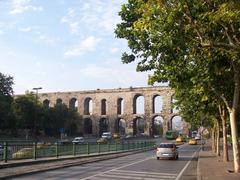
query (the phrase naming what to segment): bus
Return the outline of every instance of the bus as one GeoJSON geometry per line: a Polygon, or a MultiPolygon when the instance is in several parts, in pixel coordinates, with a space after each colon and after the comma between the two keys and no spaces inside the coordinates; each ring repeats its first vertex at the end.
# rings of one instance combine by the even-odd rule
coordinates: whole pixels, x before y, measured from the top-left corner
{"type": "Polygon", "coordinates": [[[166,137],[165,135],[166,139],[171,140],[176,139],[177,138],[179,133],[178,132],[173,130],[170,130],[166,132],[166,137]]]}

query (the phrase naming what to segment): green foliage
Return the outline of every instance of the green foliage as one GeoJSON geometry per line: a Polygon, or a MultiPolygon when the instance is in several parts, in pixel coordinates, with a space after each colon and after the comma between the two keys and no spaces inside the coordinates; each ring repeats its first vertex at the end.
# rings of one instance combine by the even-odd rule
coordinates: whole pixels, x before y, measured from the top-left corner
{"type": "Polygon", "coordinates": [[[44,131],[46,135],[54,136],[59,135],[59,128],[65,128],[67,133],[72,135],[77,133],[80,127],[79,128],[80,115],[75,111],[71,110],[64,104],[55,105],[54,107],[44,107],[41,103],[36,100],[36,96],[32,93],[28,93],[28,94],[17,97],[14,102],[14,108],[17,120],[17,128],[22,129],[30,129],[30,134],[34,135],[38,134],[40,130],[44,131]]]}
{"type": "Polygon", "coordinates": [[[175,98],[181,114],[185,120],[192,123],[192,125],[199,125],[202,119],[206,125],[212,126],[212,120],[218,118],[218,105],[224,101],[225,105],[231,107],[234,90],[234,85],[233,72],[240,72],[239,63],[240,48],[239,44],[240,34],[240,6],[238,1],[234,0],[227,1],[213,0],[206,1],[202,0],[146,0],[129,0],[128,3],[123,5],[119,14],[122,18],[122,22],[118,24],[115,32],[118,38],[123,38],[128,40],[128,45],[132,52],[123,54],[123,63],[129,63],[138,60],[137,71],[149,71],[153,72],[148,81],[152,85],[156,82],[169,82],[169,84],[175,91],[175,98]]]}
{"type": "Polygon", "coordinates": [[[14,129],[15,123],[15,121],[12,106],[12,102],[13,100],[12,95],[13,91],[12,87],[13,83],[13,78],[10,76],[5,75],[1,73],[0,74],[0,130],[14,129]]]}

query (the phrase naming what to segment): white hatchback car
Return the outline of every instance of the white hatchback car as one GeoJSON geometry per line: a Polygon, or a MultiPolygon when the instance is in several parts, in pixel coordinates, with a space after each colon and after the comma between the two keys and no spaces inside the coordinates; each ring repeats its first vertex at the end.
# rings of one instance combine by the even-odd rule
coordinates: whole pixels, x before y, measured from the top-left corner
{"type": "Polygon", "coordinates": [[[111,140],[112,138],[112,136],[111,132],[103,132],[101,137],[107,139],[107,140],[111,140]]]}
{"type": "Polygon", "coordinates": [[[71,142],[74,144],[80,144],[84,143],[84,138],[82,137],[75,137],[73,141],[71,142]]]}
{"type": "Polygon", "coordinates": [[[161,159],[173,159],[177,160],[178,158],[178,153],[177,146],[173,143],[160,143],[157,148],[156,152],[156,156],[158,160],[161,159]]]}

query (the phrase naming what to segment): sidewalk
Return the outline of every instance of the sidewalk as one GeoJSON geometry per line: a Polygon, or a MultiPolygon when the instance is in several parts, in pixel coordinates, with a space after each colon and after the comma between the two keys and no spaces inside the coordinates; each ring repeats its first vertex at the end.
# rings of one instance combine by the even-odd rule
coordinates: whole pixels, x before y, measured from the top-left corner
{"type": "MultiPolygon", "coordinates": [[[[229,162],[223,162],[221,155],[220,158],[213,153],[212,153],[210,141],[204,145],[204,150],[199,152],[198,165],[197,173],[198,175],[198,180],[240,180],[240,173],[233,173],[234,168],[233,167],[232,149],[230,147],[229,150],[229,162]]],[[[221,154],[222,156],[222,151],[221,154]]]]}

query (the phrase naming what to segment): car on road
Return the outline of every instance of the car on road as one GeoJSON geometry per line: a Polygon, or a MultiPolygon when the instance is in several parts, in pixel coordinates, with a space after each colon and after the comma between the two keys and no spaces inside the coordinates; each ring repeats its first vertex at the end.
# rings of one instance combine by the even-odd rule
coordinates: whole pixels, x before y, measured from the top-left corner
{"type": "Polygon", "coordinates": [[[72,142],[74,144],[81,144],[85,142],[83,137],[75,137],[72,142]]]}
{"type": "Polygon", "coordinates": [[[193,138],[189,140],[188,144],[191,145],[197,145],[197,140],[194,138],[193,138]]]}
{"type": "Polygon", "coordinates": [[[107,144],[108,142],[109,141],[105,138],[101,138],[97,140],[97,143],[100,144],[107,144]]]}
{"type": "MultiPolygon", "coordinates": [[[[4,153],[4,146],[0,144],[0,155],[1,157],[4,153]]],[[[7,150],[8,152],[6,153],[11,153],[11,147],[8,147],[7,150]]]]}
{"type": "Polygon", "coordinates": [[[186,139],[182,136],[180,136],[176,138],[176,142],[184,142],[185,140],[186,139]]]}
{"type": "Polygon", "coordinates": [[[4,148],[1,144],[0,146],[0,155],[3,155],[4,149],[4,148]]]}
{"type": "Polygon", "coordinates": [[[15,153],[12,154],[12,158],[15,159],[25,158],[29,158],[33,156],[33,148],[23,148],[21,149],[15,153]]]}
{"type": "Polygon", "coordinates": [[[195,140],[201,140],[201,136],[200,135],[196,135],[198,136],[195,136],[195,140]]]}
{"type": "Polygon", "coordinates": [[[61,145],[70,145],[72,142],[67,139],[61,139],[63,140],[59,140],[54,143],[56,146],[56,144],[61,145]]]}
{"type": "Polygon", "coordinates": [[[108,140],[112,139],[112,133],[110,132],[103,132],[101,137],[107,139],[108,140]]]}
{"type": "Polygon", "coordinates": [[[157,146],[156,155],[157,159],[159,160],[160,159],[173,159],[177,160],[178,158],[178,150],[177,146],[173,143],[161,143],[157,146]]]}

